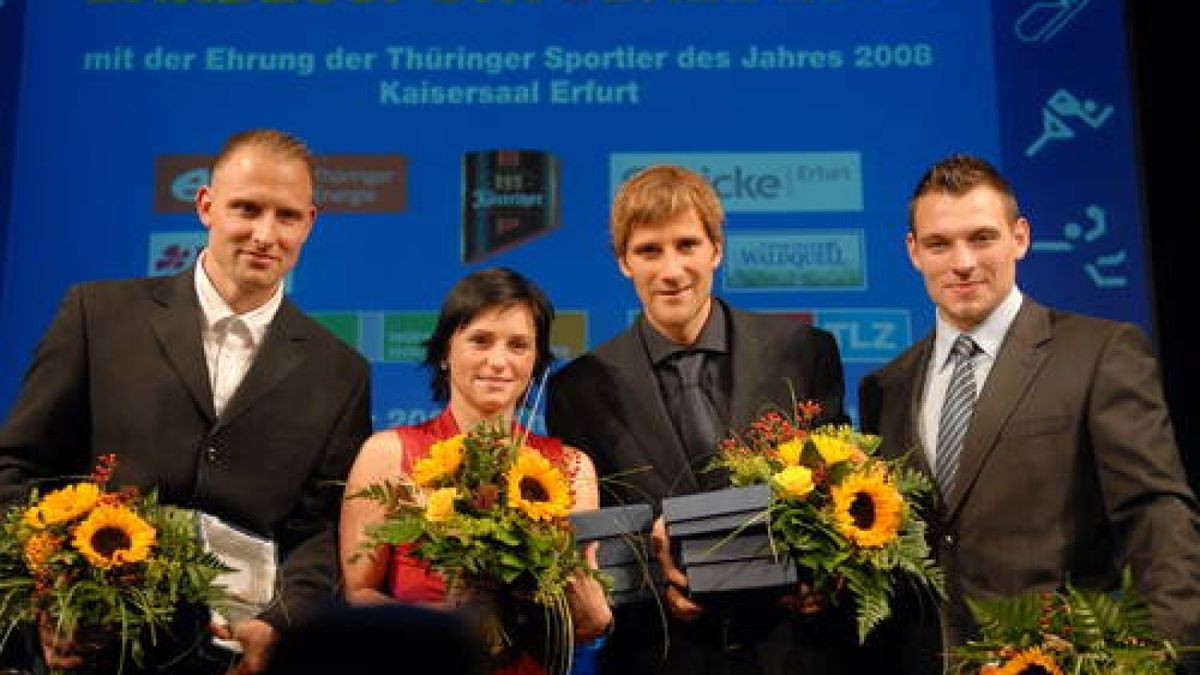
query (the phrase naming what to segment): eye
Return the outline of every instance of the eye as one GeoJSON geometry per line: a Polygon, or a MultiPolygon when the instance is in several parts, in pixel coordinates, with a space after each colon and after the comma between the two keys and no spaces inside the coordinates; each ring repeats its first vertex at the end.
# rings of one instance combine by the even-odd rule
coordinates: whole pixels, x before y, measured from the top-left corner
{"type": "Polygon", "coordinates": [[[261,209],[258,205],[251,202],[238,201],[231,204],[231,209],[241,216],[249,218],[257,217],[261,213],[261,209]]]}
{"type": "Polygon", "coordinates": [[[491,345],[493,340],[490,334],[482,332],[474,332],[467,335],[467,341],[471,346],[479,348],[485,348],[491,345]]]}
{"type": "Polygon", "coordinates": [[[660,246],[656,244],[644,244],[633,247],[631,250],[633,256],[645,259],[651,259],[656,257],[661,254],[662,250],[660,246]]]}
{"type": "Polygon", "coordinates": [[[522,354],[529,352],[533,347],[533,341],[526,337],[514,337],[508,341],[508,347],[513,353],[522,354]]]}

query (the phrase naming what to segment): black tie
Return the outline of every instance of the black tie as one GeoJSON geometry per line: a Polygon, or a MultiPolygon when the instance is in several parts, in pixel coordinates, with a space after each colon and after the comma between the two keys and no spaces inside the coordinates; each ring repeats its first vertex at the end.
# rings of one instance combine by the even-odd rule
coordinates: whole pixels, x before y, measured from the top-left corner
{"type": "Polygon", "coordinates": [[[703,468],[721,436],[719,418],[713,405],[702,384],[702,374],[705,361],[704,353],[699,351],[681,352],[672,363],[680,378],[680,389],[675,414],[681,439],[696,468],[703,468]]]}

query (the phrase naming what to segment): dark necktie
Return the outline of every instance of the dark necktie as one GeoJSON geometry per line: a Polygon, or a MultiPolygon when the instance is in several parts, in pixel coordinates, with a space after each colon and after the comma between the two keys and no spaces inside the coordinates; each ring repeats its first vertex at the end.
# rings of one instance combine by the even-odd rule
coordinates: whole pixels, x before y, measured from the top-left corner
{"type": "Polygon", "coordinates": [[[688,351],[680,354],[672,363],[680,378],[680,390],[675,412],[681,439],[696,468],[702,468],[706,462],[696,460],[704,460],[711,455],[721,435],[719,418],[710,398],[705,391],[702,382],[702,374],[705,361],[704,353],[699,351],[688,351]]]}
{"type": "Polygon", "coordinates": [[[964,438],[973,414],[977,395],[974,374],[973,359],[980,350],[974,341],[965,333],[958,336],[951,349],[953,368],[940,415],[937,434],[936,479],[943,496],[948,496],[953,488],[961,454],[964,438]]]}

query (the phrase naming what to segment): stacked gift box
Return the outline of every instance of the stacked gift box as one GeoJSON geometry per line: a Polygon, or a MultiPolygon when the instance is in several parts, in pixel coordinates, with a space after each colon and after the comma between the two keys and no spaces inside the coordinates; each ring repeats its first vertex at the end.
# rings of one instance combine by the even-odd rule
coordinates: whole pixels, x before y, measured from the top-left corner
{"type": "Polygon", "coordinates": [[[761,593],[770,597],[789,590],[798,582],[795,566],[781,559],[773,552],[768,531],[768,507],[771,494],[769,485],[755,485],[669,498],[663,501],[663,515],[678,562],[688,577],[688,592],[703,603],[729,600],[742,601],[747,593],[761,593]]]}
{"type": "Polygon", "coordinates": [[[580,543],[599,542],[597,560],[600,570],[611,578],[613,584],[611,602],[614,606],[652,600],[661,586],[661,571],[651,545],[651,528],[654,516],[650,506],[642,504],[623,506],[607,507],[592,511],[573,513],[571,517],[576,541],[580,543]]]}

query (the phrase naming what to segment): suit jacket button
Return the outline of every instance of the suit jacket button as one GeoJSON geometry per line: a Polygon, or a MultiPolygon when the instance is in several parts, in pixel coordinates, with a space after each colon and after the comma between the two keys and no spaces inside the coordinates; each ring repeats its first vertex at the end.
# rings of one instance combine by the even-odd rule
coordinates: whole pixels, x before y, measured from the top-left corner
{"type": "Polygon", "coordinates": [[[218,458],[218,452],[216,448],[209,446],[204,451],[204,458],[210,463],[216,463],[218,458]]]}
{"type": "Polygon", "coordinates": [[[945,534],[942,538],[942,543],[945,548],[953,548],[955,544],[955,537],[951,534],[945,534]]]}

